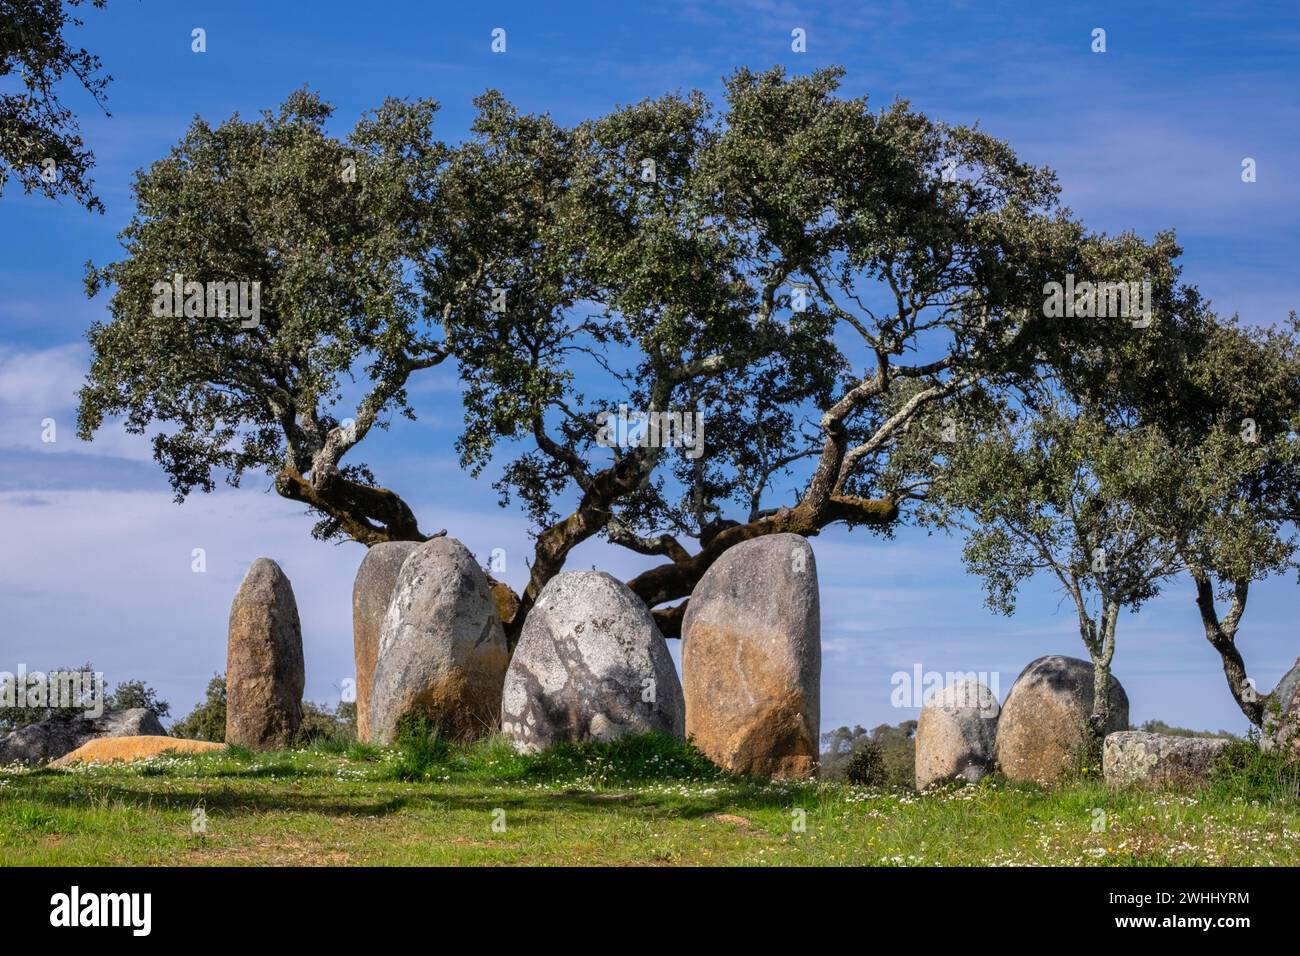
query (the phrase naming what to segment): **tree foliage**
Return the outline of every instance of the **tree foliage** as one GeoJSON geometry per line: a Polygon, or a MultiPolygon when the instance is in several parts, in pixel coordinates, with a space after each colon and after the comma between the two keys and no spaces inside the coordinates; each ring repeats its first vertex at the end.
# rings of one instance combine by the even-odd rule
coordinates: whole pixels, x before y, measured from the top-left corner
{"type": "Polygon", "coordinates": [[[27,673],[25,682],[19,682],[15,675],[7,675],[0,684],[0,699],[16,701],[14,706],[0,705],[0,735],[52,718],[74,719],[102,708],[103,712],[142,708],[148,709],[161,720],[170,714],[170,705],[159,697],[156,690],[141,680],[130,680],[119,683],[111,693],[99,678],[93,665],[88,663],[79,668],[58,668],[40,674],[45,690],[38,692],[30,685],[35,672],[27,673]],[[57,687],[59,693],[75,692],[76,698],[68,704],[54,698],[57,687]],[[36,699],[45,701],[45,705],[29,706],[34,694],[39,694],[36,699]]]}
{"type": "Polygon", "coordinates": [[[156,690],[139,679],[119,683],[107,698],[105,708],[112,710],[125,710],[142,708],[148,710],[161,720],[170,716],[170,703],[160,699],[156,690]]]}
{"type": "Polygon", "coordinates": [[[227,695],[225,675],[214,675],[207,685],[204,701],[199,704],[184,718],[173,725],[170,732],[174,737],[202,740],[212,742],[225,742],[227,695]]]}
{"type": "Polygon", "coordinates": [[[326,130],[332,108],[303,90],[276,112],[214,126],[198,118],[170,155],[139,174],[121,261],[90,270],[88,291],[111,288],[110,319],[90,329],[94,360],[81,396],[80,433],[88,438],[113,415],[152,440],[178,498],[259,471],[318,515],[317,533],[366,543],[426,537],[409,505],[352,452],[372,429],[417,412],[406,395],[410,378],[447,360],[461,380],[465,420],[454,450],[474,474],[492,467],[501,503],[520,502],[535,535],[529,580],[507,632],[516,636],[536,597],[581,542],[597,537],[661,561],[628,583],[673,635],[689,592],[718,555],[743,540],[780,531],[812,535],[836,521],[886,532],[926,495],[945,457],[927,439],[940,413],[998,405],[1052,373],[1072,393],[1102,388],[1117,369],[1086,357],[1114,340],[1114,327],[1044,314],[1041,289],[1069,273],[1092,279],[1152,278],[1156,333],[1123,354],[1154,407],[1176,403],[1177,337],[1198,317],[1196,297],[1178,284],[1173,237],[1094,236],[1058,205],[1055,175],[1020,161],[1008,145],[977,128],[937,123],[900,101],[880,110],[839,94],[840,69],[790,77],[780,69],[734,72],[718,105],[698,93],[663,95],[569,126],[518,111],[495,91],[483,94],[469,138],[453,147],[434,138],[435,103],[387,101],[341,140],[326,130]],[[259,281],[261,320],[252,329],[215,317],[156,315],[153,288],[178,274],[197,281],[259,281]],[[700,414],[708,425],[703,455],[683,446],[601,442],[600,415],[618,407],[700,414]]]}
{"type": "MultiPolygon", "coordinates": [[[[103,205],[94,193],[90,174],[95,158],[82,139],[76,116],[62,99],[60,87],[66,80],[74,79],[101,109],[111,77],[100,74],[101,62],[95,55],[70,43],[66,32],[83,24],[74,14],[87,0],[0,0],[0,77],[17,77],[14,90],[0,93],[0,194],[11,177],[28,193],[39,192],[50,197],[66,195],[88,209],[103,212],[103,205]]],[[[107,0],[89,0],[92,7],[103,8],[107,0]]]]}
{"type": "Polygon", "coordinates": [[[347,535],[361,542],[423,538],[414,516],[399,496],[376,484],[365,462],[342,463],[343,456],[391,414],[412,415],[405,388],[411,373],[440,363],[447,355],[429,329],[418,292],[407,279],[410,261],[424,249],[428,205],[444,150],[431,137],[434,104],[388,102],[360,122],[346,142],[333,139],[323,129],[332,110],[312,94],[300,91],[278,111],[247,122],[236,117],[215,128],[198,119],[170,155],[136,177],[136,215],[122,235],[125,259],[87,274],[88,292],[112,284],[111,322],[93,324],[88,336],[95,357],[80,402],[79,427],[87,438],[111,415],[123,415],[127,430],[140,433],[159,423],[152,447],[180,500],[196,489],[211,492],[219,475],[235,486],[250,469],[271,474],[281,495],[309,505],[321,518],[318,536],[347,535]],[[180,316],[155,308],[157,282],[258,282],[262,291],[257,325],[218,316],[180,316]],[[354,370],[365,377],[369,388],[346,420],[332,412],[354,370]]]}
{"type": "Polygon", "coordinates": [[[1245,716],[1258,726],[1267,727],[1285,702],[1255,685],[1237,642],[1252,583],[1298,569],[1295,521],[1300,512],[1300,328],[1293,311],[1288,321],[1274,328],[1244,328],[1236,320],[1215,322],[1187,367],[1192,387],[1169,421],[1158,422],[1161,444],[1150,475],[1128,491],[1147,527],[1177,553],[1190,578],[1206,638],[1221,658],[1230,692],[1245,716]]]}
{"type": "MultiPolygon", "coordinates": [[[[922,441],[914,457],[934,478],[922,515],[940,526],[962,525],[968,532],[965,554],[968,567],[984,579],[990,607],[1010,614],[1019,584],[1037,572],[1048,571],[1075,606],[1100,689],[1115,650],[1115,626],[1120,609],[1136,610],[1176,576],[1188,572],[1208,641],[1221,657],[1232,696],[1252,723],[1265,725],[1272,696],[1254,687],[1236,640],[1252,582],[1296,568],[1294,520],[1299,511],[1300,331],[1295,319],[1274,328],[1250,328],[1213,314],[1191,286],[1168,286],[1173,295],[1162,295],[1148,324],[1110,321],[1108,343],[1083,349],[1033,387],[1012,393],[969,395],[941,410],[959,424],[948,444],[922,441]]],[[[1105,329],[1106,321],[1081,320],[1105,329]]],[[[1160,237],[1153,250],[1173,237],[1160,237]]]]}

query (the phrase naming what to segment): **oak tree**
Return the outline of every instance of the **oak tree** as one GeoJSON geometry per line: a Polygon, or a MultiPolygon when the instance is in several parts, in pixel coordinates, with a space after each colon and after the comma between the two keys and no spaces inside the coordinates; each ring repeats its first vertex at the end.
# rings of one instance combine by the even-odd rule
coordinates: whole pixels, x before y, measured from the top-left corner
{"type": "MultiPolygon", "coordinates": [[[[136,215],[123,234],[124,258],[89,272],[89,292],[112,287],[108,318],[89,331],[95,359],[81,396],[80,431],[87,438],[116,415],[134,432],[153,431],[154,452],[179,497],[262,470],[280,493],[318,513],[317,534],[371,543],[427,536],[412,510],[353,451],[372,429],[417,412],[406,394],[411,377],[445,361],[459,374],[466,420],[454,448],[469,471],[495,470],[500,500],[521,502],[535,537],[529,580],[507,629],[514,639],[538,594],[579,544],[596,536],[661,561],[629,582],[672,636],[693,586],[717,557],[738,542],[781,531],[810,535],[837,521],[886,533],[926,491],[900,438],[910,421],[977,385],[991,395],[1063,368],[1106,332],[1043,312],[1041,288],[1068,273],[1093,274],[1114,242],[1093,237],[1060,205],[1054,174],[1020,161],[1008,145],[977,128],[937,123],[899,101],[879,111],[839,94],[842,70],[791,76],[778,69],[732,74],[719,108],[698,92],[650,99],[571,126],[520,112],[494,91],[482,96],[468,138],[450,147],[433,136],[434,102],[387,101],[341,140],[326,130],[331,108],[305,90],[256,120],[196,121],[173,151],[136,177],[136,215]],[[259,282],[262,308],[256,326],[154,308],[154,288],[181,276],[184,282],[259,282]],[[672,442],[602,441],[602,416],[619,407],[703,416],[704,452],[672,442]],[[361,402],[345,407],[343,382],[364,382],[361,402]]],[[[1167,271],[1171,249],[1140,244],[1140,253],[1167,271]]]]}

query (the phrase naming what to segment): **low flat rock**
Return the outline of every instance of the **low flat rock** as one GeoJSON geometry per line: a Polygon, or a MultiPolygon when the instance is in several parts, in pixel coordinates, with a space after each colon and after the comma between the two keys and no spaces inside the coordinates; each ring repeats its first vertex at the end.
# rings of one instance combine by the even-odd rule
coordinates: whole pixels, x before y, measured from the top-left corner
{"type": "Polygon", "coordinates": [[[1231,742],[1226,739],[1164,735],[1138,731],[1121,731],[1106,736],[1103,748],[1103,768],[1106,782],[1117,785],[1192,787],[1208,779],[1215,757],[1231,742]]]}
{"type": "Polygon", "coordinates": [[[98,718],[57,716],[19,729],[0,739],[0,765],[15,763],[35,764],[55,760],[97,738],[142,735],[165,735],[165,731],[158,719],[152,712],[143,707],[119,711],[107,711],[98,718]]]}
{"type": "Polygon", "coordinates": [[[918,791],[935,784],[961,780],[975,783],[992,771],[995,761],[995,746],[1000,707],[995,695],[987,686],[975,680],[960,680],[932,694],[922,708],[917,726],[915,748],[915,781],[918,791]]]}
{"type": "Polygon", "coordinates": [[[502,700],[502,731],[519,752],[534,753],[561,742],[610,740],[626,734],[656,731],[682,737],[684,714],[681,686],[665,641],[644,603],[621,582],[604,572],[584,571],[559,574],[546,585],[526,620],[507,673],[502,700]]]}
{"type": "Polygon", "coordinates": [[[50,765],[59,768],[79,763],[92,764],[102,764],[145,760],[166,753],[185,754],[224,750],[226,744],[171,737],[164,735],[144,735],[94,739],[55,761],[50,765]]]}

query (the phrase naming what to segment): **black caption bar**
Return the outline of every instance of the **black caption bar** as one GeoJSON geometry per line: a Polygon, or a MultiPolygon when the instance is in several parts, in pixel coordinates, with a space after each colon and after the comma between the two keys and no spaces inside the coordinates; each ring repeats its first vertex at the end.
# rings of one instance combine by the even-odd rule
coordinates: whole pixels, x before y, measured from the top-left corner
{"type": "MultiPolygon", "coordinates": [[[[352,938],[372,940],[409,919],[430,927],[476,926],[494,936],[535,933],[541,927],[582,917],[584,935],[602,925],[615,932],[643,924],[660,907],[720,905],[732,913],[716,924],[722,936],[744,931],[745,913],[757,918],[756,903],[766,914],[754,929],[784,910],[792,918],[847,904],[874,928],[934,926],[934,921],[1013,920],[1018,928],[1070,929],[1072,935],[1198,933],[1216,938],[1283,926],[1294,903],[1295,870],[1241,869],[658,869],[580,870],[512,869],[240,868],[140,869],[0,868],[0,894],[7,926],[26,940],[47,935],[113,938],[129,947],[194,942],[239,927],[256,928],[258,940],[335,943],[352,938]]],[[[708,930],[697,922],[691,936],[708,930]]]]}

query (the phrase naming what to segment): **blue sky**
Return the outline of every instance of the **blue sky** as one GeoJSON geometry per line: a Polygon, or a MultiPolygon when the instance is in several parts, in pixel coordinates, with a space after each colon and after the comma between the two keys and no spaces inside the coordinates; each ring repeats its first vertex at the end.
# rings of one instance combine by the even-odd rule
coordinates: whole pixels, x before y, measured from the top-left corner
{"type": "MultiPolygon", "coordinates": [[[[88,445],[74,437],[75,392],[87,365],[84,330],[105,308],[82,294],[83,263],[116,258],[116,235],[129,218],[131,174],[166,153],[196,113],[213,122],[271,107],[305,84],[335,104],[338,133],[387,96],[431,96],[441,101],[440,134],[452,142],[464,135],[477,93],[496,87],[521,108],[572,122],[648,96],[698,87],[716,98],[724,75],[736,68],[845,66],[845,95],[868,94],[877,108],[900,96],[942,121],[972,122],[1010,141],[1022,157],[1058,170],[1066,203],[1096,231],[1178,229],[1187,280],[1199,286],[1220,311],[1260,325],[1279,321],[1300,302],[1300,17],[1295,4],[819,3],[790,2],[481,4],[290,2],[111,0],[105,11],[88,11],[75,40],[98,54],[113,77],[107,118],[76,88],[66,93],[99,160],[95,176],[106,216],[9,190],[0,207],[0,671],[95,662],[111,682],[138,677],[156,686],[182,715],[224,663],[228,603],[251,560],[263,554],[278,559],[295,585],[304,627],[309,698],[331,702],[351,672],[350,590],[361,547],[321,545],[308,537],[311,521],[258,477],[177,507],[144,442],[112,427],[88,445]],[[507,30],[507,53],[490,52],[491,30],[507,30]],[[207,53],[190,52],[193,28],[207,30],[207,53]],[[191,551],[207,551],[207,573],[191,573],[191,551]],[[807,30],[807,53],[789,49],[794,28],[807,30]],[[1257,182],[1239,178],[1244,157],[1256,159],[1257,182]],[[1107,52],[1091,53],[1092,30],[1105,29],[1107,52]],[[57,421],[57,441],[40,440],[46,417],[57,421]]],[[[959,541],[904,528],[892,542],[833,528],[813,541],[823,586],[823,727],[900,721],[916,712],[890,706],[891,674],[911,669],[996,672],[1003,696],[1025,663],[1048,652],[1084,656],[1070,609],[1045,580],[1029,586],[1014,620],[986,612],[978,582],[962,571],[959,541]]],[[[521,585],[528,542],[523,516],[499,509],[487,483],[462,475],[451,450],[461,415],[454,373],[439,368],[413,390],[422,417],[367,440],[366,458],[410,501],[427,529],[446,527],[484,560],[494,547],[507,550],[507,581],[521,585]]],[[[1199,626],[1189,584],[1183,579],[1121,626],[1114,669],[1129,691],[1134,722],[1154,717],[1193,727],[1245,729],[1199,626]]],[[[1293,579],[1256,586],[1240,639],[1253,673],[1268,688],[1300,654],[1293,579]]],[[[592,542],[576,551],[570,565],[633,574],[645,561],[592,542]]]]}

